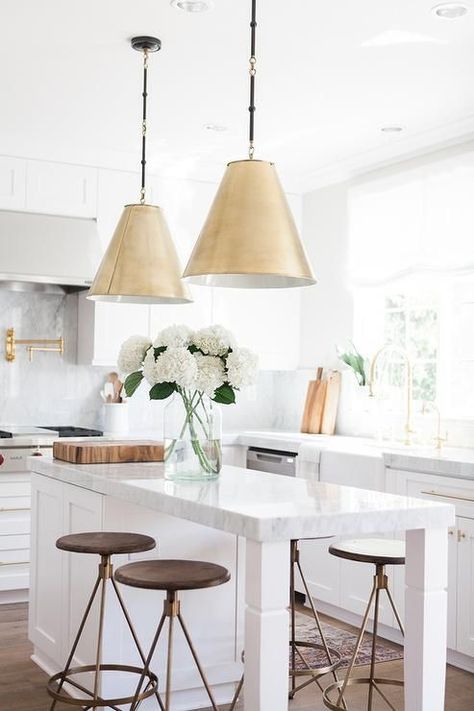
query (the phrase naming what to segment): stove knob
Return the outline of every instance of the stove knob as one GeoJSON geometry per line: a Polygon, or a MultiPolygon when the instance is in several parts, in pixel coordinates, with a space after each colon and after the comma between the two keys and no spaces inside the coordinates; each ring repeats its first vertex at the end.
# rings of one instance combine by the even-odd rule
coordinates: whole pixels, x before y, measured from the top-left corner
{"type": "Polygon", "coordinates": [[[4,464],[5,460],[5,459],[4,455],[0,453],[0,466],[4,464]]]}

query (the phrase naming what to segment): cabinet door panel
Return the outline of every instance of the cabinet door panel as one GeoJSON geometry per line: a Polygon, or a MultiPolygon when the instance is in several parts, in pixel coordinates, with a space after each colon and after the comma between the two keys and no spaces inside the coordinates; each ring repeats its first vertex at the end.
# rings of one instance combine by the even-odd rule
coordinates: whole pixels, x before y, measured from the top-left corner
{"type": "Polygon", "coordinates": [[[97,170],[89,167],[37,161],[28,161],[26,185],[26,202],[28,211],[91,218],[96,216],[97,180],[97,170]]]}
{"type": "Polygon", "coordinates": [[[7,157],[0,157],[0,209],[13,210],[24,210],[26,206],[26,160],[7,157]]]}
{"type": "Polygon", "coordinates": [[[61,575],[62,555],[55,545],[56,541],[63,533],[62,485],[58,482],[43,476],[32,474],[32,532],[31,539],[32,547],[31,582],[29,616],[29,640],[56,663],[61,664],[63,660],[63,652],[61,642],[62,623],[61,616],[61,575]]]}
{"type": "Polygon", "coordinates": [[[457,523],[460,534],[458,549],[458,570],[457,605],[458,613],[457,636],[457,651],[474,657],[474,519],[459,518],[457,523]]]}
{"type": "MultiPolygon", "coordinates": [[[[63,648],[62,653],[65,658],[71,647],[96,578],[99,560],[98,556],[85,554],[61,552],[62,557],[62,582],[63,648]]],[[[102,530],[102,496],[72,485],[64,485],[64,534],[102,530]]],[[[97,640],[98,605],[95,604],[90,615],[89,622],[84,631],[74,659],[74,664],[80,665],[94,663],[97,640]]]]}
{"type": "MultiPolygon", "coordinates": [[[[300,541],[300,562],[312,597],[336,606],[340,606],[340,560],[328,554],[328,547],[334,539],[321,539],[321,540],[300,541]]],[[[304,587],[298,575],[296,587],[299,592],[305,593],[304,587]]]]}

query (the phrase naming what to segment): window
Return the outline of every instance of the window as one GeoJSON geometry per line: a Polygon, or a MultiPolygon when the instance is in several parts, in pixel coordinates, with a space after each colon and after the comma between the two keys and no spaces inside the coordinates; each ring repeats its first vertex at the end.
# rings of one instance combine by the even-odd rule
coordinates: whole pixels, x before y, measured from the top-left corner
{"type": "MultiPolygon", "coordinates": [[[[354,293],[355,315],[355,341],[362,352],[372,356],[383,344],[391,343],[406,349],[413,364],[414,384],[413,394],[415,401],[426,400],[436,402],[446,417],[465,418],[474,417],[474,153],[464,153],[442,161],[364,181],[354,186],[350,193],[349,232],[349,277],[354,293]]],[[[381,362],[384,380],[395,389],[404,383],[406,367],[402,357],[393,356],[381,362]]]]}

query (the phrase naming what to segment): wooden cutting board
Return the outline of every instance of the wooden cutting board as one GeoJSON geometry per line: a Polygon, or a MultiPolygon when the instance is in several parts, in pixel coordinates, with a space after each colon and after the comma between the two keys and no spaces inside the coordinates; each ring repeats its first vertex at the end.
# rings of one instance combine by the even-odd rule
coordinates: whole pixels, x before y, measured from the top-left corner
{"type": "Polygon", "coordinates": [[[338,370],[333,370],[328,375],[325,401],[321,425],[321,434],[333,435],[335,431],[337,414],[339,399],[341,384],[341,374],[338,370]]]}
{"type": "Polygon", "coordinates": [[[53,442],[53,457],[60,460],[78,464],[111,463],[144,462],[154,462],[163,461],[164,449],[162,442],[143,440],[122,440],[104,441],[100,439],[92,439],[85,441],[67,440],[65,439],[53,442]]]}
{"type": "Polygon", "coordinates": [[[322,380],[323,368],[318,366],[316,380],[310,381],[308,386],[306,399],[301,428],[301,431],[306,433],[319,434],[321,430],[321,424],[324,406],[326,391],[326,382],[322,380]]]}

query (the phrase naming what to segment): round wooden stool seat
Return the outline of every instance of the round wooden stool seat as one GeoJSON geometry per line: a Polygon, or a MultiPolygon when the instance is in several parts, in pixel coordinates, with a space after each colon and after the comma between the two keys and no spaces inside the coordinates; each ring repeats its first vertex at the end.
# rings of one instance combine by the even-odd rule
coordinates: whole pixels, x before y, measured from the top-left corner
{"type": "Polygon", "coordinates": [[[189,590],[207,588],[224,584],[230,580],[230,572],[222,566],[207,562],[184,560],[149,560],[147,561],[139,561],[124,565],[116,570],[115,579],[119,582],[129,586],[157,590],[174,591],[189,590]]]}
{"type": "Polygon", "coordinates": [[[359,562],[371,563],[375,565],[403,565],[405,562],[405,542],[401,540],[379,539],[361,539],[347,540],[329,545],[329,551],[332,555],[349,560],[359,562]]]}
{"type": "Polygon", "coordinates": [[[73,552],[103,555],[123,554],[148,551],[156,547],[156,542],[152,537],[140,534],[123,532],[85,532],[83,533],[72,534],[61,537],[57,540],[56,545],[59,549],[73,552]]]}

